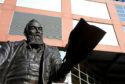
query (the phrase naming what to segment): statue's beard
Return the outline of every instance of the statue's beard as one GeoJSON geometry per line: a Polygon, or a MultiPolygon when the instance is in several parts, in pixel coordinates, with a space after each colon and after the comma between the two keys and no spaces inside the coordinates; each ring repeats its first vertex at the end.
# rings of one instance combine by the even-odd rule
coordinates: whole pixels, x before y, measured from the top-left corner
{"type": "Polygon", "coordinates": [[[28,36],[27,40],[29,44],[43,44],[43,37],[40,35],[28,35],[28,36]]]}

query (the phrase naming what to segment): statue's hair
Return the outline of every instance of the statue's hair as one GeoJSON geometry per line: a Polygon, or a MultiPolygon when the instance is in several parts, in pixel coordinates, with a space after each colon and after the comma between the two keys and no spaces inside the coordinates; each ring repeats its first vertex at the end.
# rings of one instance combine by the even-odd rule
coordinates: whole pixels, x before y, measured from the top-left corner
{"type": "Polygon", "coordinates": [[[29,21],[26,25],[24,30],[24,34],[27,38],[28,35],[26,34],[28,34],[27,30],[28,32],[28,28],[31,23],[36,22],[40,24],[36,19],[33,19],[29,21]]]}

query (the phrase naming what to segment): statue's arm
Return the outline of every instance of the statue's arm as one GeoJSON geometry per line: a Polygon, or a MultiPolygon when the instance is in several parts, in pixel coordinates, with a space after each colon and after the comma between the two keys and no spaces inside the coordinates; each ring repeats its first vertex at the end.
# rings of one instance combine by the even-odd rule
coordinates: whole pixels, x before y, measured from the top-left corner
{"type": "Polygon", "coordinates": [[[55,47],[52,57],[51,61],[52,65],[51,63],[51,69],[52,73],[50,79],[51,80],[54,82],[59,83],[57,82],[61,83],[59,82],[64,82],[65,78],[63,75],[63,77],[59,75],[61,74],[58,74],[58,72],[63,62],[62,61],[60,53],[59,55],[59,50],[56,48],[55,47]]]}
{"type": "Polygon", "coordinates": [[[0,51],[0,84],[3,84],[3,82],[2,82],[4,78],[5,74],[4,76],[4,72],[6,71],[7,64],[9,60],[7,60],[8,57],[10,53],[10,42],[8,42],[4,43],[2,46],[1,44],[0,51]]]}
{"type": "Polygon", "coordinates": [[[8,57],[10,50],[10,42],[7,42],[3,44],[0,49],[0,66],[3,64],[8,57]]]}

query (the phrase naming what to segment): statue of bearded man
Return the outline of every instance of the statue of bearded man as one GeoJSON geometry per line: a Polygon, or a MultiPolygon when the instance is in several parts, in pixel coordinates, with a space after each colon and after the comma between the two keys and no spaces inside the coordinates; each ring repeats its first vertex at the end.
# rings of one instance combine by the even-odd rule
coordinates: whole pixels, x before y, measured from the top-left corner
{"type": "Polygon", "coordinates": [[[63,81],[61,80],[66,78],[64,77],[66,76],[60,77],[53,78],[55,77],[53,74],[57,75],[56,74],[60,67],[62,63],[58,49],[56,47],[52,47],[47,45],[43,42],[43,29],[41,25],[37,20],[33,19],[34,20],[29,21],[25,28],[24,33],[27,39],[27,40],[20,41],[16,42],[6,42],[5,45],[4,43],[0,49],[0,84],[51,84],[53,80],[54,81],[56,82],[63,81]]]}
{"type": "Polygon", "coordinates": [[[91,52],[101,39],[104,36],[105,32],[99,28],[95,26],[90,25],[83,19],[81,19],[77,25],[71,33],[70,32],[69,41],[67,47],[65,59],[64,57],[63,62],[60,57],[59,50],[55,47],[50,46],[46,45],[43,41],[43,29],[41,25],[37,20],[33,19],[34,20],[29,21],[25,28],[24,33],[27,39],[28,40],[24,40],[16,42],[5,42],[0,49],[0,84],[52,84],[52,82],[64,82],[65,77],[68,72],[73,68],[73,66],[77,64],[88,56],[89,53],[91,52]]]}

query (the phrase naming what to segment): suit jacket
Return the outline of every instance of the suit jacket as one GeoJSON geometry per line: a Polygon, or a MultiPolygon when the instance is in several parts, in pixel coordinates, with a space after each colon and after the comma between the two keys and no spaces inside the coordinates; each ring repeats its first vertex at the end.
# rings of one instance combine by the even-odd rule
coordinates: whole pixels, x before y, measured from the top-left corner
{"type": "MultiPolygon", "coordinates": [[[[52,78],[55,76],[53,74],[57,75],[56,74],[60,67],[62,63],[58,49],[56,47],[52,47],[45,44],[44,43],[45,47],[42,58],[41,57],[40,71],[43,71],[40,74],[40,80],[42,84],[50,84],[53,82],[51,81],[56,81],[56,83],[58,79],[59,80],[57,76],[56,79],[52,78]]],[[[13,61],[15,56],[19,49],[23,46],[27,46],[26,41],[24,39],[23,41],[13,42],[9,42],[9,41],[5,43],[4,43],[0,49],[0,84],[5,84],[6,77],[10,67],[11,67],[12,61],[13,61]],[[25,43],[26,45],[24,45],[25,43]]]]}

